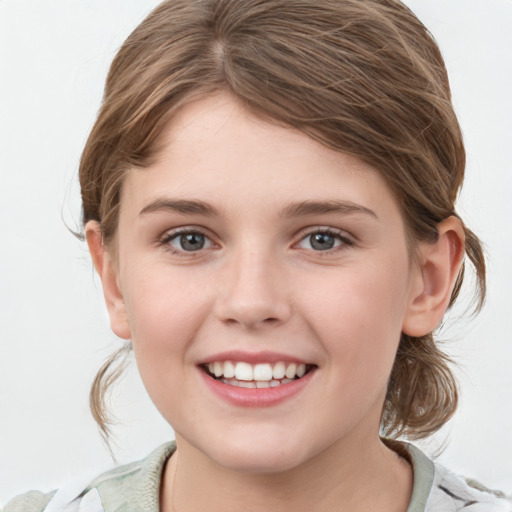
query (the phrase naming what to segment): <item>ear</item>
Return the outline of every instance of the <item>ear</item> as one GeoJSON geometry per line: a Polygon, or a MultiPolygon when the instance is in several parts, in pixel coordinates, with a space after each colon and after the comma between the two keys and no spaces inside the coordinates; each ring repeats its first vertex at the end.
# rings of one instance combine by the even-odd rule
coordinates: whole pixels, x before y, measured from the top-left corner
{"type": "Polygon", "coordinates": [[[103,291],[110,320],[111,327],[114,333],[121,338],[126,339],[131,339],[131,334],[124,299],[119,286],[117,271],[114,265],[110,254],[104,245],[99,223],[96,221],[89,221],[85,227],[85,234],[90,253],[96,270],[102,282],[103,291]]]}
{"type": "Polygon", "coordinates": [[[451,216],[438,225],[438,239],[435,243],[421,242],[419,248],[419,268],[413,292],[404,320],[402,332],[410,336],[419,337],[428,334],[440,324],[450,301],[452,291],[456,281],[465,252],[465,236],[462,222],[456,216],[451,216]]]}

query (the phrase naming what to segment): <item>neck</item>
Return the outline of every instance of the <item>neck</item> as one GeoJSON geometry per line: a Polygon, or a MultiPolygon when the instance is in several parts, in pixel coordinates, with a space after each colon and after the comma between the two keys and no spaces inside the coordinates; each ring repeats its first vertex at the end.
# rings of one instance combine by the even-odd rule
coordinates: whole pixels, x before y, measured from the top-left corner
{"type": "Polygon", "coordinates": [[[277,512],[321,510],[325,512],[355,512],[371,510],[380,510],[387,512],[403,512],[407,510],[412,488],[412,469],[406,461],[382,443],[377,435],[363,442],[352,439],[341,442],[297,467],[278,473],[244,473],[230,470],[220,466],[190,445],[177,434],[177,450],[167,464],[163,478],[161,511],[166,512],[197,512],[207,510],[214,512],[236,512],[247,507],[253,512],[273,511],[277,512]]]}

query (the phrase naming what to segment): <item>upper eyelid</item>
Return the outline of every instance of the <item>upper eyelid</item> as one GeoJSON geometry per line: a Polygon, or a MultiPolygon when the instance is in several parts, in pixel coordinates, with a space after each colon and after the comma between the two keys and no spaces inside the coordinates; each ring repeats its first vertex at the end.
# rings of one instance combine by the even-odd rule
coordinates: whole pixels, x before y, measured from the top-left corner
{"type": "Polygon", "coordinates": [[[185,226],[174,228],[166,229],[159,238],[160,241],[163,241],[172,239],[179,235],[191,233],[197,233],[203,235],[211,240],[213,238],[209,230],[198,226],[190,225],[192,226],[185,226]]]}
{"type": "Polygon", "coordinates": [[[318,233],[327,233],[338,236],[343,239],[346,239],[351,241],[355,241],[356,237],[351,234],[345,230],[328,226],[310,226],[312,227],[302,229],[297,233],[296,237],[301,241],[306,237],[318,233]]]}

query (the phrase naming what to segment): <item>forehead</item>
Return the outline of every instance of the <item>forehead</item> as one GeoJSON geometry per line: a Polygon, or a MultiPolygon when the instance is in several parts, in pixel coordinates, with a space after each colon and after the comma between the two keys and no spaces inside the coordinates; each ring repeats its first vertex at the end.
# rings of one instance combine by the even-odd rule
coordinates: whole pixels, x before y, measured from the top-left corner
{"type": "Polygon", "coordinates": [[[229,94],[220,93],[185,104],[161,133],[160,150],[156,162],[148,168],[130,171],[123,182],[121,209],[128,204],[143,208],[145,203],[165,194],[187,198],[207,199],[226,207],[232,204],[242,209],[264,205],[266,209],[274,204],[281,207],[283,203],[312,200],[348,200],[368,207],[397,209],[398,207],[390,188],[377,170],[356,157],[330,149],[302,133],[257,116],[246,109],[229,94]]]}

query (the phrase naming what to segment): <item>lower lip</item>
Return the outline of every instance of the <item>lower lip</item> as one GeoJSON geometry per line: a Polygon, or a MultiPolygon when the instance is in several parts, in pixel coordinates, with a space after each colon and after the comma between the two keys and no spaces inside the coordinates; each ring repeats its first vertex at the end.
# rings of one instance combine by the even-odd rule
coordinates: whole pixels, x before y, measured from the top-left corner
{"type": "Polygon", "coordinates": [[[228,385],[214,379],[199,367],[199,371],[205,383],[211,391],[222,399],[238,407],[267,407],[278,404],[296,395],[310,382],[315,371],[314,369],[310,371],[302,377],[291,382],[274,387],[264,388],[244,388],[228,385]]]}

